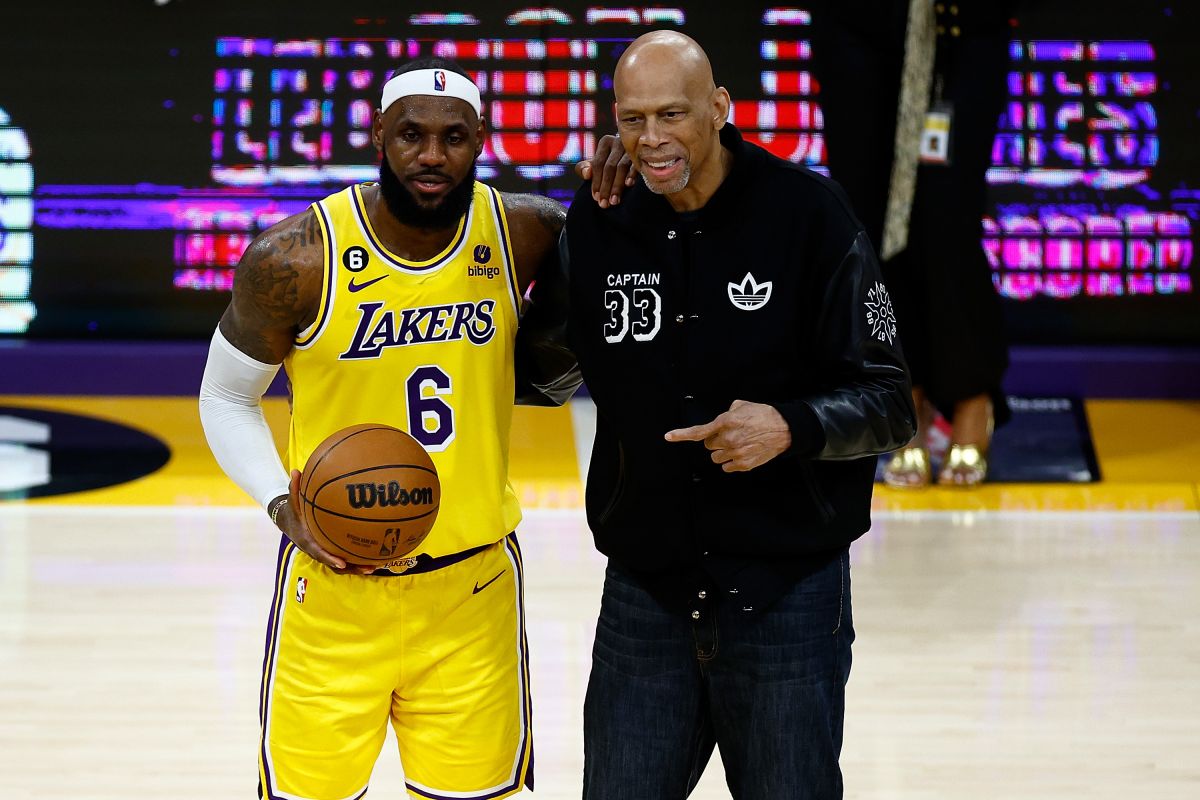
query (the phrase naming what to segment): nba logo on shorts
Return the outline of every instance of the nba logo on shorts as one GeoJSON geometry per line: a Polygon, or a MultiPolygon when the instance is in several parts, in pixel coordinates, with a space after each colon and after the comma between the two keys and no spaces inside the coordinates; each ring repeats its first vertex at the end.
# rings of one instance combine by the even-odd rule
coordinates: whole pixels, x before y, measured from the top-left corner
{"type": "Polygon", "coordinates": [[[307,590],[307,580],[304,576],[297,579],[296,590],[296,601],[299,603],[304,603],[307,590]]]}
{"type": "Polygon", "coordinates": [[[444,71],[440,70],[436,70],[434,73],[434,88],[436,91],[443,92],[446,90],[446,77],[444,71]]]}

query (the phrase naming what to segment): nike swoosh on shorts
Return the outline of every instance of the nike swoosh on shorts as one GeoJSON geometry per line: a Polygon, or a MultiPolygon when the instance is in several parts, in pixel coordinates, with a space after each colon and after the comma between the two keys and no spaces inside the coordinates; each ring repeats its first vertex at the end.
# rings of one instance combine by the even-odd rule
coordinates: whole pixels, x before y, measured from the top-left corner
{"type": "Polygon", "coordinates": [[[503,569],[501,572],[481,586],[476,582],[475,586],[472,593],[477,594],[485,589],[503,575],[505,571],[503,569]]]}

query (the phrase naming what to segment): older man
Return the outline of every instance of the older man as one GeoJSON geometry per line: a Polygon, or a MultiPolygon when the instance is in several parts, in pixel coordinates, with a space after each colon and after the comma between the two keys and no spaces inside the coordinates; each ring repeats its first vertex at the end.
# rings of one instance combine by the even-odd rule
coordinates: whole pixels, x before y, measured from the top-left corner
{"type": "Polygon", "coordinates": [[[585,709],[585,800],[682,800],[695,785],[715,745],[719,746],[733,796],[743,800],[841,797],[839,759],[852,633],[848,546],[868,529],[875,455],[903,445],[914,433],[914,413],[890,304],[871,246],[837,185],[746,142],[727,121],[730,94],[715,84],[709,62],[699,44],[677,32],[653,32],[636,40],[619,60],[614,82],[619,139],[641,177],[616,204],[592,202],[592,186],[583,185],[570,209],[562,249],[569,263],[570,340],[599,413],[587,489],[587,515],[597,546],[609,559],[585,709]]]}

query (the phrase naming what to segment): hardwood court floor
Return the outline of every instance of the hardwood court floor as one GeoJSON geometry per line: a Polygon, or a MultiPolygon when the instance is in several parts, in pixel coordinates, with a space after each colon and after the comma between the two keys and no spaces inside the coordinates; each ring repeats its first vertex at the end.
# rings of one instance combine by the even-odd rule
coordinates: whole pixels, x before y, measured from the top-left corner
{"type": "MultiPolygon", "coordinates": [[[[1105,481],[1086,485],[990,485],[977,490],[876,491],[875,528],[852,549],[856,643],[842,759],[848,798],[867,800],[1134,798],[1181,800],[1200,797],[1200,403],[1088,401],[1088,411],[1105,481]]],[[[192,398],[7,398],[0,403],[87,414],[138,427],[169,443],[173,457],[160,472],[129,484],[63,497],[0,504],[0,800],[113,800],[141,796],[211,800],[255,797],[259,669],[277,539],[268,520],[219,473],[202,439],[192,398]]],[[[520,530],[528,574],[527,599],[534,685],[537,793],[540,800],[570,800],[580,795],[581,710],[603,569],[582,517],[580,475],[589,436],[588,407],[577,403],[569,410],[518,410],[513,433],[513,480],[528,514],[520,530]]],[[[403,797],[401,772],[390,739],[375,774],[370,797],[403,797]]],[[[717,757],[692,797],[727,798],[717,757]]],[[[277,434],[286,429],[286,404],[272,399],[266,409],[277,434]]]]}
{"type": "MultiPolygon", "coordinates": [[[[1195,513],[1023,514],[884,513],[853,552],[855,662],[850,684],[843,764],[849,798],[1192,798],[1200,796],[1200,723],[1200,520],[1195,513]]],[[[0,515],[0,798],[251,798],[254,792],[258,672],[275,545],[269,522],[254,509],[7,505],[0,515]]],[[[521,531],[528,570],[529,636],[533,655],[538,797],[553,800],[579,797],[581,755],[580,714],[603,562],[592,549],[580,511],[531,511],[521,531]]],[[[372,785],[371,797],[402,797],[400,772],[389,741],[372,785]]],[[[693,798],[728,798],[716,760],[693,798]]]]}

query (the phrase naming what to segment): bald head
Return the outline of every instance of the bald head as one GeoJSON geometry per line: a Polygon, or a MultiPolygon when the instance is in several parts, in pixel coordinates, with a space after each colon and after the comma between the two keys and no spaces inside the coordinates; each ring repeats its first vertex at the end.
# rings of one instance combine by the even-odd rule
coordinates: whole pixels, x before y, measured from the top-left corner
{"type": "Polygon", "coordinates": [[[690,37],[676,31],[662,30],[644,34],[633,42],[619,59],[614,75],[614,89],[619,102],[622,84],[642,76],[661,79],[674,75],[679,77],[689,88],[709,94],[716,88],[709,59],[698,43],[690,37]]]}
{"type": "Polygon", "coordinates": [[[655,31],[637,38],[620,58],[614,73],[615,110],[621,142],[649,189],[665,196],[677,210],[700,207],[716,189],[727,174],[731,163],[728,152],[721,147],[719,133],[727,118],[730,104],[728,92],[715,84],[709,59],[696,41],[676,31],[655,31]]]}

